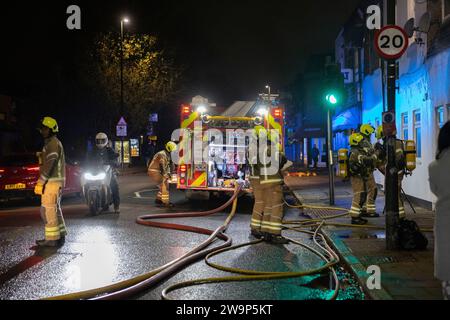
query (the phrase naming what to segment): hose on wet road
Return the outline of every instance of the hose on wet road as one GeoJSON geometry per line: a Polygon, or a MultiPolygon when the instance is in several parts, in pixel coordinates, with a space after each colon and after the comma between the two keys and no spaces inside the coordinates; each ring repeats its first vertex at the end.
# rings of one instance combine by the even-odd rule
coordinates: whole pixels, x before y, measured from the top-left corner
{"type": "MultiPolygon", "coordinates": [[[[206,240],[185,254],[147,273],[103,287],[46,298],[50,300],[75,300],[82,299],[101,300],[124,299],[133,297],[144,291],[153,287],[167,279],[176,272],[203,258],[208,265],[216,269],[240,275],[234,276],[198,279],[174,284],[163,290],[162,299],[170,299],[169,293],[185,287],[209,283],[228,282],[257,281],[293,278],[320,273],[327,270],[331,271],[334,284],[330,299],[336,299],[339,289],[339,281],[334,267],[339,263],[339,256],[333,251],[320,231],[324,222],[315,225],[315,229],[311,232],[311,226],[307,224],[294,227],[286,227],[284,228],[307,234],[311,237],[319,250],[296,240],[288,238],[291,243],[304,247],[324,261],[323,265],[314,269],[291,272],[273,272],[241,269],[222,266],[211,262],[211,258],[220,254],[247,246],[256,245],[264,240],[258,240],[232,246],[232,239],[225,233],[228,227],[236,213],[238,196],[241,190],[241,186],[236,186],[233,196],[224,204],[215,209],[202,212],[189,212],[145,215],[137,218],[137,223],[143,225],[152,227],[192,232],[209,236],[206,240]],[[200,217],[212,215],[225,209],[232,205],[231,211],[223,224],[214,230],[179,224],[155,221],[157,219],[200,217]],[[222,240],[223,244],[210,248],[208,247],[218,239],[222,240]]],[[[333,208],[333,210],[348,210],[343,208],[338,209],[333,208]]]]}

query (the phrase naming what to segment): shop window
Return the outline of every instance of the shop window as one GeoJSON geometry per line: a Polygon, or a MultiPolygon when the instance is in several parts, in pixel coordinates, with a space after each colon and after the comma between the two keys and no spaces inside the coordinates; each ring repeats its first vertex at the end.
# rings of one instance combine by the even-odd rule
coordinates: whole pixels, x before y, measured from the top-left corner
{"type": "Polygon", "coordinates": [[[408,113],[403,113],[401,116],[401,136],[402,140],[408,140],[409,137],[408,132],[408,121],[409,121],[408,117],[408,113]]]}
{"type": "Polygon", "coordinates": [[[416,145],[417,153],[417,157],[420,158],[421,158],[422,152],[422,147],[421,140],[422,142],[421,131],[421,115],[420,111],[414,111],[413,115],[414,125],[414,138],[416,145]]]}

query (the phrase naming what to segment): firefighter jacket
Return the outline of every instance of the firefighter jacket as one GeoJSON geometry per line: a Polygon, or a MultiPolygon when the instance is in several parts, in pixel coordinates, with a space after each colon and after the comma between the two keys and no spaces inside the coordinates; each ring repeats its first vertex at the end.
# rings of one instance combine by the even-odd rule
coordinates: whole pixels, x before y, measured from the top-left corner
{"type": "Polygon", "coordinates": [[[350,151],[349,162],[349,170],[350,176],[354,176],[363,178],[367,178],[372,174],[375,169],[376,161],[376,157],[375,153],[373,154],[369,154],[364,151],[368,149],[366,149],[362,145],[358,146],[352,146],[350,151]]]}
{"type": "Polygon", "coordinates": [[[148,171],[159,172],[162,176],[166,177],[170,176],[171,170],[171,160],[170,155],[167,151],[163,150],[157,153],[156,153],[151,162],[148,168],[148,171]]]}
{"type": "MultiPolygon", "coordinates": [[[[387,163],[387,144],[386,139],[383,139],[383,144],[377,142],[375,145],[375,153],[377,157],[377,167],[383,174],[387,163]]],[[[406,161],[404,143],[402,140],[396,139],[395,144],[395,158],[396,166],[399,170],[399,174],[403,172],[406,168],[406,161]]]]}
{"type": "MultiPolygon", "coordinates": [[[[260,159],[255,163],[250,164],[252,169],[251,176],[252,179],[259,179],[261,184],[266,184],[273,183],[280,184],[284,182],[284,178],[281,172],[281,168],[283,168],[287,162],[287,159],[283,153],[279,152],[275,155],[275,162],[276,168],[272,167],[272,160],[269,164],[264,164],[260,159]]],[[[269,159],[271,159],[270,154],[270,148],[267,153],[269,159]]]]}
{"type": "Polygon", "coordinates": [[[365,137],[364,138],[361,142],[359,146],[363,151],[366,155],[373,155],[375,152],[375,150],[369,139],[370,138],[365,137]]]}
{"type": "Polygon", "coordinates": [[[65,180],[65,159],[64,150],[62,144],[56,136],[52,136],[46,139],[42,151],[37,154],[39,159],[40,169],[40,176],[39,180],[44,184],[48,181],[61,182],[64,186],[65,180]]]}

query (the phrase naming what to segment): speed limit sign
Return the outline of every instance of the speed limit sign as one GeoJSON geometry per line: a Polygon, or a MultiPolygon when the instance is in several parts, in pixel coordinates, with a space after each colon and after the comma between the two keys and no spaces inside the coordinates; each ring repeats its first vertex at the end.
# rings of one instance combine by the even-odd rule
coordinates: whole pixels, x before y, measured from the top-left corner
{"type": "Polygon", "coordinates": [[[401,27],[393,25],[383,27],[380,31],[378,31],[375,37],[375,47],[380,57],[390,60],[397,59],[401,57],[404,53],[408,47],[409,41],[408,37],[405,31],[401,27]]]}

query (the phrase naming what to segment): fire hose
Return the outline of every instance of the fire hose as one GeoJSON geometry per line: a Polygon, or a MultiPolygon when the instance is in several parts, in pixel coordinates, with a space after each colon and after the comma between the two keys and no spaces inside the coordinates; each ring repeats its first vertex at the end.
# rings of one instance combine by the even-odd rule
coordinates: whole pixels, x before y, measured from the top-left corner
{"type": "MultiPolygon", "coordinates": [[[[225,233],[236,212],[238,196],[242,187],[237,185],[234,194],[226,203],[215,209],[203,212],[195,212],[146,215],[138,217],[136,222],[142,225],[160,228],[185,231],[208,235],[206,240],[185,254],[149,272],[133,278],[122,281],[103,287],[46,298],[48,300],[74,300],[83,299],[100,300],[123,299],[129,298],[160,283],[181,269],[190,264],[204,258],[207,265],[219,270],[239,274],[239,276],[234,276],[198,279],[175,284],[163,290],[162,299],[170,299],[168,293],[186,287],[209,283],[255,281],[293,278],[320,273],[326,270],[330,270],[335,285],[330,299],[336,299],[339,289],[339,281],[334,266],[339,263],[339,256],[333,251],[320,231],[325,222],[313,221],[315,230],[311,232],[311,225],[288,222],[290,224],[297,224],[297,227],[283,227],[287,229],[310,235],[317,246],[322,252],[310,246],[288,237],[289,241],[305,248],[313,253],[326,263],[314,269],[294,272],[272,272],[240,269],[223,266],[211,262],[211,258],[219,254],[247,246],[256,245],[264,240],[258,240],[232,246],[232,239],[225,233]],[[155,219],[193,217],[209,216],[225,209],[232,205],[231,211],[223,224],[214,230],[178,224],[153,221],[155,219]],[[207,248],[218,239],[225,241],[218,246],[207,248]]],[[[331,208],[338,211],[347,210],[342,208],[331,208]]]]}

